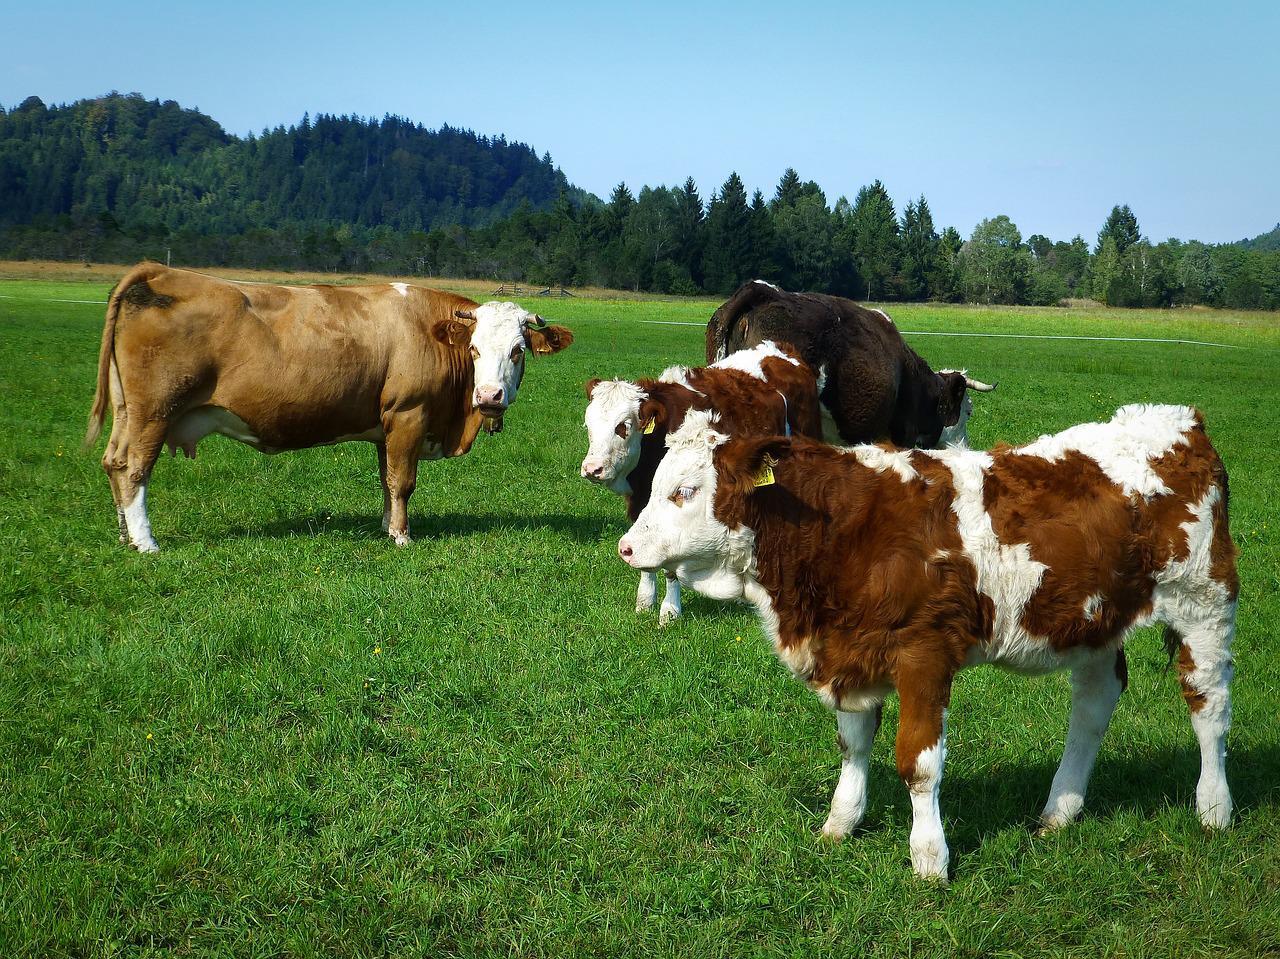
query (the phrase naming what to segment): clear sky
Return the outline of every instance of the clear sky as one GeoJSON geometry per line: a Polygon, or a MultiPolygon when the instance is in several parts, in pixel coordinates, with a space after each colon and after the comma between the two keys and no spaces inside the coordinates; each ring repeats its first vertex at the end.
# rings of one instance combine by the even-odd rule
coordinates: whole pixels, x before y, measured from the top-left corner
{"type": "Polygon", "coordinates": [[[0,102],[11,107],[32,93],[53,104],[118,90],[199,107],[237,135],[299,120],[304,111],[377,116],[392,112],[433,127],[444,123],[524,141],[551,154],[572,182],[604,197],[620,179],[632,186],[679,183],[692,174],[706,198],[733,169],[768,198],[787,165],[821,184],[831,202],[879,177],[899,207],[923,192],[939,226],[955,225],[966,237],[981,218],[1008,213],[1024,233],[1093,240],[1112,204],[1129,203],[1147,236],[1230,241],[1270,230],[1280,216],[1280,0],[1215,0],[1211,2],[914,2],[626,3],[388,2],[104,2],[16,3],[0,3],[0,102]]]}

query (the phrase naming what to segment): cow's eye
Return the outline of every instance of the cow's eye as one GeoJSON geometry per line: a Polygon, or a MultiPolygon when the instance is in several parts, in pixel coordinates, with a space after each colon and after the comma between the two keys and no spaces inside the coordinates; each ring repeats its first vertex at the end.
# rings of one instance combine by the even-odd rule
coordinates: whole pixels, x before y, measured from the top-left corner
{"type": "Polygon", "coordinates": [[[480,351],[475,347],[473,345],[470,349],[470,355],[473,361],[479,360],[480,355],[480,351]]]}
{"type": "Polygon", "coordinates": [[[512,350],[510,355],[511,361],[516,361],[523,357],[525,351],[525,347],[521,345],[516,345],[512,350]]]}
{"type": "Polygon", "coordinates": [[[681,486],[670,498],[673,503],[678,507],[682,507],[685,503],[696,495],[697,489],[689,486],[681,486]]]}
{"type": "Polygon", "coordinates": [[[618,424],[615,428],[615,433],[621,438],[625,439],[629,437],[630,433],[630,425],[624,421],[618,424]]]}

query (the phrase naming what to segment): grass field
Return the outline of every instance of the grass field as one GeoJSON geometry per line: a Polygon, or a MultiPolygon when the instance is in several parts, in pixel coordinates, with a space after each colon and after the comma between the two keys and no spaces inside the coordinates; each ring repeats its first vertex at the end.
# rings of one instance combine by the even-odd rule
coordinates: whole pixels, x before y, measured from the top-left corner
{"type": "Polygon", "coordinates": [[[833,717],[775,661],[749,611],[688,596],[685,619],[665,630],[632,612],[635,578],[614,556],[624,525],[621,500],[576,477],[585,442],[582,383],[591,376],[647,373],[702,358],[701,327],[710,312],[711,302],[528,301],[578,334],[569,352],[534,362],[501,436],[482,437],[469,457],[424,466],[410,512],[417,543],[398,550],[382,536],[374,450],[359,443],[268,458],[215,436],[194,462],[161,460],[148,497],[161,555],[144,557],[121,548],[100,455],[78,449],[90,400],[107,282],[0,280],[0,957],[156,955],[904,955],[1239,956],[1280,952],[1280,458],[1280,320],[1274,315],[889,307],[903,330],[1192,338],[1240,346],[909,336],[934,366],[964,367],[1001,388],[977,401],[972,442],[1022,441],[1145,399],[1199,405],[1232,475],[1232,521],[1243,577],[1229,771],[1239,813],[1230,833],[1205,835],[1191,809],[1199,759],[1182,700],[1153,630],[1130,644],[1130,680],[1103,748],[1082,822],[1047,838],[1031,832],[1061,750],[1069,704],[1066,676],[1030,679],[977,669],[958,679],[949,720],[949,760],[941,795],[955,878],[945,890],[913,878],[908,861],[909,801],[892,765],[893,703],[873,757],[868,821],[855,837],[833,847],[816,838],[839,770],[833,717]]]}

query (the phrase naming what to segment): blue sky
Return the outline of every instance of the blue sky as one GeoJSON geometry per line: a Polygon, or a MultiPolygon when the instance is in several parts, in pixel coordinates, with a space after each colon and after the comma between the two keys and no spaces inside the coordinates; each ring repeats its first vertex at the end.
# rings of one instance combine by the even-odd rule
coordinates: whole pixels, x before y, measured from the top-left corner
{"type": "Polygon", "coordinates": [[[981,218],[1005,212],[1028,234],[1093,238],[1113,203],[1130,203],[1146,235],[1228,241],[1267,231],[1280,219],[1280,2],[1066,2],[684,3],[296,3],[69,2],[4,8],[0,102],[11,107],[32,93],[53,104],[118,89],[199,107],[235,134],[299,120],[304,111],[404,116],[432,127],[445,123],[523,140],[552,155],[572,182],[603,196],[621,179],[634,188],[696,178],[705,199],[733,169],[769,197],[787,165],[821,184],[831,201],[879,177],[899,206],[923,192],[939,226],[954,225],[966,236],[981,218]]]}

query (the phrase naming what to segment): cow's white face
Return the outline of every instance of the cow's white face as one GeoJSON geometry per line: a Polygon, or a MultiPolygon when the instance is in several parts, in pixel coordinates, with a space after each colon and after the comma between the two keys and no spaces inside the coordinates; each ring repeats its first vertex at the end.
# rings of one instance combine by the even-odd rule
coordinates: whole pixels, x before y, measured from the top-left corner
{"type": "Polygon", "coordinates": [[[491,301],[474,309],[475,323],[470,335],[470,353],[474,366],[474,386],[472,402],[484,415],[493,418],[499,417],[514,400],[523,376],[527,343],[526,330],[533,316],[515,303],[491,301]]]}
{"type": "Polygon", "coordinates": [[[624,493],[630,491],[625,479],[634,469],[639,461],[642,429],[639,412],[646,395],[636,384],[621,379],[598,382],[592,390],[584,421],[588,434],[588,452],[581,465],[581,476],[624,493]]]}
{"type": "Polygon", "coordinates": [[[655,472],[650,498],[634,525],[619,542],[619,556],[631,566],[640,570],[673,569],[681,581],[712,597],[730,599],[741,598],[752,557],[754,534],[745,527],[731,529],[714,516],[717,476],[713,458],[715,449],[729,438],[715,429],[716,416],[703,411],[690,411],[680,429],[667,438],[668,451],[655,472]]]}

